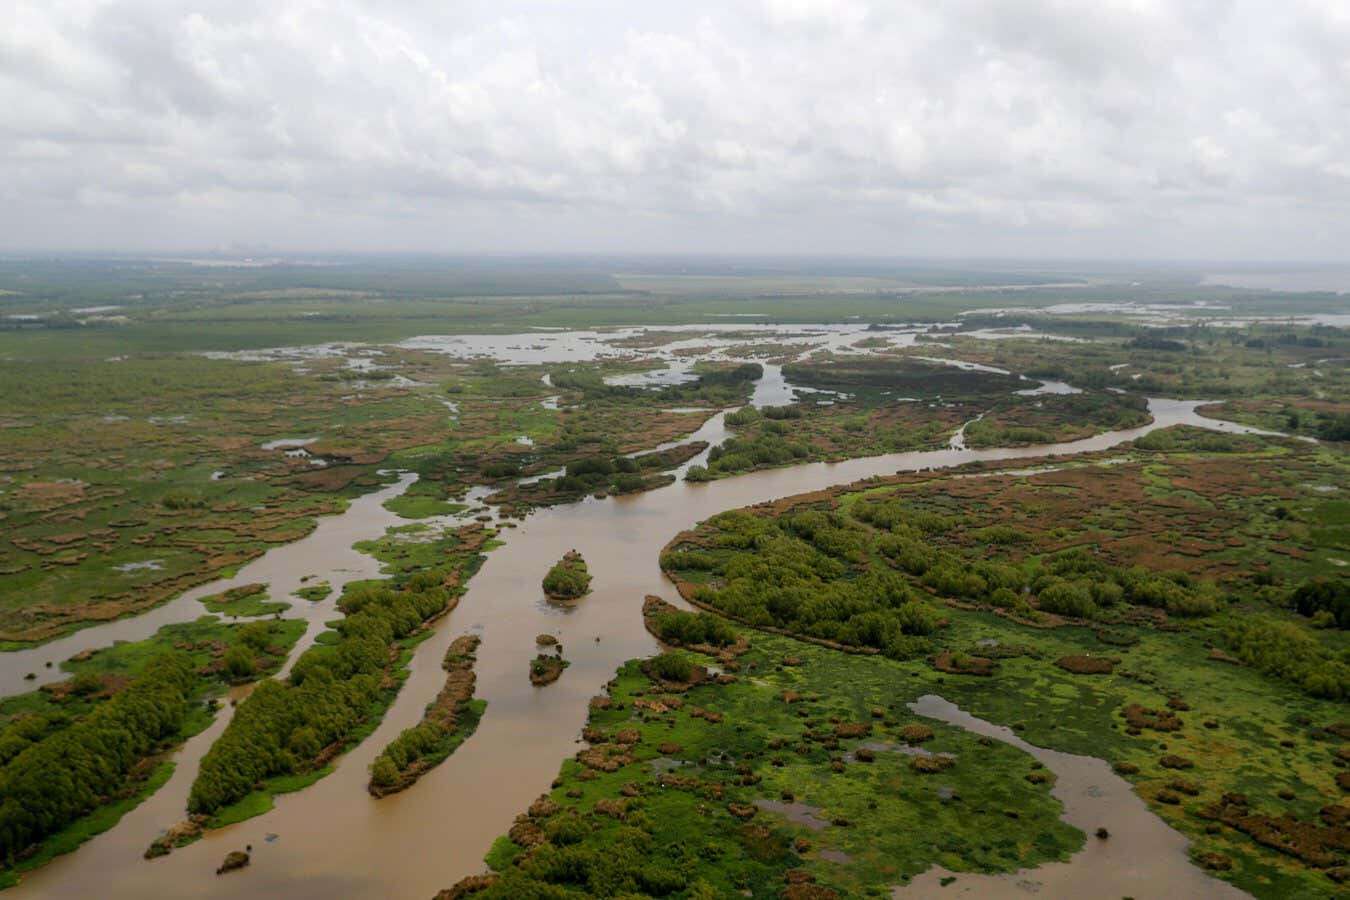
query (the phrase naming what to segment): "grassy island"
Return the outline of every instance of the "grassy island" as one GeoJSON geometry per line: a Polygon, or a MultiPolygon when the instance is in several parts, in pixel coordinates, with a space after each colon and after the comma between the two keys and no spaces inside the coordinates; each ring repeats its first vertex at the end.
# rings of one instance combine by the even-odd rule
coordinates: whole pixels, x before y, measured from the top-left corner
{"type": "Polygon", "coordinates": [[[486,706],[485,701],[472,699],[477,678],[474,672],[475,656],[480,640],[476,635],[465,635],[456,639],[447,650],[441,666],[448,672],[445,685],[426,709],[420,723],[403,731],[385,748],[372,764],[368,790],[373,796],[380,797],[406,789],[425,773],[445,759],[474,732],[486,706]]]}
{"type": "Polygon", "coordinates": [[[571,550],[557,563],[552,567],[543,579],[542,586],[545,593],[550,599],[563,601],[580,599],[590,591],[591,576],[584,560],[579,552],[571,550]]]}

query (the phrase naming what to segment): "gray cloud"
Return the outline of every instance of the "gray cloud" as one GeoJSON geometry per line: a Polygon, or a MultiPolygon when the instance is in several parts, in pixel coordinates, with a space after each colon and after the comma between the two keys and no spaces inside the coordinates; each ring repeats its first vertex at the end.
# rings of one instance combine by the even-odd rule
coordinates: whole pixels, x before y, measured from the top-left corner
{"type": "Polygon", "coordinates": [[[20,0],[0,31],[0,200],[6,208],[0,248],[195,248],[230,242],[269,243],[284,249],[799,251],[891,254],[1341,257],[1350,242],[1350,8],[1340,0],[1150,0],[954,2],[821,0],[661,4],[498,2],[20,0]]]}

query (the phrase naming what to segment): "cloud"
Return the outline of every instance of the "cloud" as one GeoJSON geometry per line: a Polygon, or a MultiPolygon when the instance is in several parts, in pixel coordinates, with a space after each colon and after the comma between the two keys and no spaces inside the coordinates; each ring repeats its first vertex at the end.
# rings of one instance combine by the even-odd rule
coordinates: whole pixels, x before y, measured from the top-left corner
{"type": "Polygon", "coordinates": [[[201,247],[237,241],[289,249],[799,251],[855,253],[1340,256],[1350,233],[1350,18],[1341,2],[1229,0],[1104,0],[1089,11],[1072,0],[953,1],[773,0],[680,4],[481,2],[66,0],[20,0],[0,32],[0,198],[7,210],[0,249],[201,247]]]}

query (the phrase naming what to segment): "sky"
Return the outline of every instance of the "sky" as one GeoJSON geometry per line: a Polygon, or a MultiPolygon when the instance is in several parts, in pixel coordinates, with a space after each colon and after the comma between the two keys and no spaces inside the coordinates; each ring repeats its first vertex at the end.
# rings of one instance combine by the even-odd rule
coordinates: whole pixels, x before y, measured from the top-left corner
{"type": "Polygon", "coordinates": [[[802,253],[888,256],[1350,260],[1350,3],[1345,0],[891,0],[703,0],[559,2],[424,0],[9,0],[0,30],[0,251],[181,251],[245,246],[283,251],[802,253]]]}

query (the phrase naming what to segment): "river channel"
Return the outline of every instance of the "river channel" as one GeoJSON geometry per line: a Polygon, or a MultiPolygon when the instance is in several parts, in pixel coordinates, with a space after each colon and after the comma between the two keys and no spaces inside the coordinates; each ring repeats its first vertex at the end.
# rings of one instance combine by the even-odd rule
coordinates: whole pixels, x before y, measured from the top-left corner
{"type": "MultiPolygon", "coordinates": [[[[163,829],[181,819],[199,759],[226,725],[228,705],[209,730],[187,742],[177,755],[177,770],[172,780],[112,829],[28,876],[11,894],[17,897],[182,898],[424,898],[483,868],[483,855],[519,812],[549,787],[563,759],[576,752],[589,701],[623,662],[658,649],[641,624],[641,598],[646,594],[674,595],[658,568],[659,549],[676,533],[724,510],[896,472],[1056,455],[1066,456],[1107,449],[1162,427],[1185,424],[1228,431],[1248,430],[1197,415],[1198,401],[1150,400],[1152,424],[1062,444],[1010,449],[946,449],[795,466],[699,484],[678,481],[659,490],[539,510],[502,535],[505,544],[491,552],[457,608],[416,651],[407,682],[374,734],[338,761],[335,772],[304,791],[281,797],[272,812],[218,831],[159,860],[143,861],[140,854],[163,829]],[[471,631],[481,635],[477,693],[489,706],[476,734],[410,790],[378,801],[366,794],[367,766],[389,740],[416,721],[445,678],[439,663],[452,638],[471,631]],[[546,568],[569,549],[582,551],[594,576],[593,593],[566,612],[545,601],[539,583],[546,568]],[[527,660],[535,653],[535,636],[545,631],[557,635],[571,664],[560,682],[536,689],[526,679],[527,660]],[[253,846],[252,866],[242,872],[216,878],[212,873],[227,851],[253,846]]],[[[407,477],[358,501],[298,543],[277,549],[246,567],[234,581],[270,580],[278,600],[312,572],[334,583],[375,574],[379,566],[350,548],[353,540],[378,536],[393,517],[379,505],[412,481],[407,477]]],[[[196,603],[185,597],[145,616],[84,631],[34,651],[4,656],[5,674],[42,669],[43,659],[62,660],[80,648],[146,636],[196,603]]],[[[1178,838],[1147,861],[1157,884],[1186,884],[1196,871],[1184,854],[1184,839],[1178,838]]],[[[725,435],[719,413],[692,437],[716,442],[725,435]]],[[[1143,805],[1127,790],[1118,802],[1143,805]]],[[[765,394],[777,388],[766,375],[765,394]]]]}

